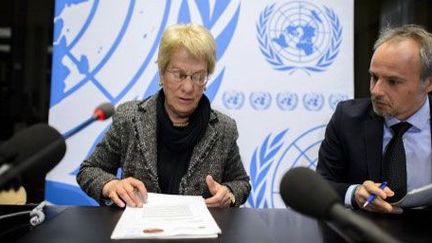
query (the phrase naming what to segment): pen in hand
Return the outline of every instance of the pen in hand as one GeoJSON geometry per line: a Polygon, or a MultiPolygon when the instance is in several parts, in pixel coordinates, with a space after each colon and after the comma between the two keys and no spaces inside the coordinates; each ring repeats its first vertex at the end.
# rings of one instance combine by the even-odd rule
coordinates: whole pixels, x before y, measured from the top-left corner
{"type": "MultiPolygon", "coordinates": [[[[368,198],[366,202],[364,203],[363,208],[364,208],[374,201],[376,197],[376,194],[372,193],[368,198]]],[[[381,183],[379,187],[382,191],[387,185],[387,181],[385,181],[381,183]]]]}

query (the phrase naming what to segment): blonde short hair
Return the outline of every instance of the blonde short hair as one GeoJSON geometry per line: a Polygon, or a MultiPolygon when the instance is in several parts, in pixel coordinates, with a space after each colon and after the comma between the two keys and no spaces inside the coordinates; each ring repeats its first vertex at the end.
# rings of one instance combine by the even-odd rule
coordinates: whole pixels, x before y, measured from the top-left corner
{"type": "Polygon", "coordinates": [[[158,63],[159,72],[164,73],[170,61],[172,54],[179,48],[185,48],[193,57],[204,59],[207,63],[207,71],[208,75],[212,74],[214,70],[216,61],[216,44],[214,39],[210,32],[204,27],[200,25],[190,23],[188,24],[181,24],[173,25],[167,28],[162,36],[159,48],[157,63],[158,63]]]}

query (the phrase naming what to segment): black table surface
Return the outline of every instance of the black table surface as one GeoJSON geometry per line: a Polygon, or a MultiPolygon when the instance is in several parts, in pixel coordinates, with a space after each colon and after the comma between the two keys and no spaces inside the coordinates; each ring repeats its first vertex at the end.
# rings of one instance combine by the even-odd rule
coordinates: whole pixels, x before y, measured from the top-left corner
{"type": "MultiPolygon", "coordinates": [[[[345,242],[341,237],[323,223],[295,212],[289,209],[265,209],[232,208],[228,209],[209,209],[223,233],[214,239],[175,240],[179,242],[243,242],[248,243],[261,242],[265,243],[276,242],[345,242]]],[[[34,227],[29,226],[28,217],[14,218],[13,220],[0,222],[0,242],[128,242],[163,242],[167,240],[111,240],[110,236],[123,210],[111,207],[96,207],[74,206],[67,207],[55,206],[46,206],[46,220],[41,225],[34,227]],[[10,230],[5,233],[6,227],[10,230]]],[[[432,231],[430,226],[432,219],[432,210],[406,210],[402,215],[375,214],[364,212],[357,212],[368,218],[380,228],[402,242],[432,242],[432,231]]],[[[0,206],[0,215],[20,210],[30,209],[32,206],[0,206]]]]}

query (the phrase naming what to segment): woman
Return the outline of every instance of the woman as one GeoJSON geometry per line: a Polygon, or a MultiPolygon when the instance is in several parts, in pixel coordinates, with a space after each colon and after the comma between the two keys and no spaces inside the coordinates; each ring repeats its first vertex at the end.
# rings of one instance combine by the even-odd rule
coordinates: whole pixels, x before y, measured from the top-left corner
{"type": "Polygon", "coordinates": [[[142,207],[141,197],[146,198],[148,192],[193,195],[203,195],[208,207],[221,207],[238,206],[244,203],[250,191],[249,179],[242,164],[237,143],[238,134],[235,121],[222,113],[211,109],[208,98],[203,94],[209,76],[214,70],[216,59],[216,47],[214,39],[208,30],[201,26],[193,24],[170,26],[162,36],[158,56],[161,89],[158,93],[143,101],[131,101],[119,106],[114,116],[112,125],[92,155],[82,163],[76,179],[86,193],[100,202],[106,200],[114,202],[118,206],[123,208],[126,204],[133,207],[142,207]],[[118,167],[122,169],[122,180],[115,177],[118,167]]]}

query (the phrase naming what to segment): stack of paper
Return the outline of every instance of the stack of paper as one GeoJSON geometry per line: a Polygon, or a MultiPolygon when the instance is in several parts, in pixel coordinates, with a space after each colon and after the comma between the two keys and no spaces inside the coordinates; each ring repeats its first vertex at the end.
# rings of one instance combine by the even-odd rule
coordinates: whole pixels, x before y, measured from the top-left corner
{"type": "Polygon", "coordinates": [[[206,206],[204,199],[200,196],[194,196],[172,195],[149,193],[147,199],[142,208],[138,208],[126,207],[111,236],[111,239],[142,239],[147,238],[168,239],[201,238],[216,238],[221,231],[206,206]]]}

